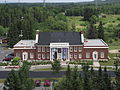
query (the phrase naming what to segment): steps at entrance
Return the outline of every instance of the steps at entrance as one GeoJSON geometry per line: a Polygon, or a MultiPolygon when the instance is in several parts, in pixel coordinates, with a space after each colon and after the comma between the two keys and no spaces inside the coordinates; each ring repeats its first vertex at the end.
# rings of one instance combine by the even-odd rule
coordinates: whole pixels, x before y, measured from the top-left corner
{"type": "Polygon", "coordinates": [[[93,61],[93,66],[98,67],[100,67],[99,61],[93,61]]]}

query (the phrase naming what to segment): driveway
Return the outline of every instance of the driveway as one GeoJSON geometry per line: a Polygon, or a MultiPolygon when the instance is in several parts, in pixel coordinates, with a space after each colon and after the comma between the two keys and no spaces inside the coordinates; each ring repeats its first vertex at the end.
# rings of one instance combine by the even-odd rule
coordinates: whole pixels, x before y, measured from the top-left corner
{"type": "Polygon", "coordinates": [[[13,51],[14,50],[8,49],[4,46],[1,44],[0,45],[0,62],[3,60],[6,55],[12,53],[13,51]]]}

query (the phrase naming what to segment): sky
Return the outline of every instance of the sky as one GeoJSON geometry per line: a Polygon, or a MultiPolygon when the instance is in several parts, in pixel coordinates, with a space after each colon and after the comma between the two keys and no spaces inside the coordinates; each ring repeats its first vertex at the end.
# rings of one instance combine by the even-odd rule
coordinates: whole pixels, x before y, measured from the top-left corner
{"type": "MultiPolygon", "coordinates": [[[[95,1],[93,0],[46,0],[46,2],[82,2],[91,1],[95,1]]],[[[20,2],[18,1],[23,2],[31,2],[29,3],[36,2],[43,2],[43,0],[6,0],[7,3],[14,2],[20,2]]],[[[0,0],[0,3],[4,3],[6,1],[4,0],[0,0]]]]}

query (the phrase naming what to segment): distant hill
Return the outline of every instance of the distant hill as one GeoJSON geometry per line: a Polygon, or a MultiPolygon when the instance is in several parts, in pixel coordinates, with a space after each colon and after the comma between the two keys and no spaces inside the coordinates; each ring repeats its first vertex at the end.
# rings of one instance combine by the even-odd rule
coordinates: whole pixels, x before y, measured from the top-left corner
{"type": "MultiPolygon", "coordinates": [[[[118,3],[119,2],[120,4],[120,0],[93,0],[95,1],[82,2],[70,2],[66,3],[68,2],[62,3],[63,2],[59,3],[46,3],[47,6],[55,6],[68,5],[74,5],[78,4],[76,5],[81,4],[79,5],[84,4],[100,4],[113,3],[118,3]]],[[[43,3],[7,3],[6,4],[13,5],[20,5],[18,4],[25,6],[23,5],[28,6],[43,6],[43,3]]],[[[6,3],[1,3],[0,4],[4,4],[6,3]]]]}

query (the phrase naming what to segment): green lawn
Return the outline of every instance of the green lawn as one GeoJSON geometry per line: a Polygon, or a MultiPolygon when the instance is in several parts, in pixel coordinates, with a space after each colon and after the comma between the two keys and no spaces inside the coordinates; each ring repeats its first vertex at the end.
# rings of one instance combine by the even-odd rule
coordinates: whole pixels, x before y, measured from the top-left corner
{"type": "MultiPolygon", "coordinates": [[[[52,69],[50,68],[42,68],[38,69],[34,69],[33,71],[52,71],[52,69]]],[[[66,71],[67,69],[68,68],[63,68],[59,71],[66,71]]],[[[79,68],[78,68],[79,71],[83,69],[79,68]]],[[[72,67],[71,69],[73,69],[72,67]]]]}
{"type": "Polygon", "coordinates": [[[106,62],[100,62],[99,61],[100,65],[107,66],[114,66],[114,61],[116,60],[110,60],[106,62]]]}
{"type": "Polygon", "coordinates": [[[120,46],[109,46],[109,50],[120,49],[120,46]]]}

